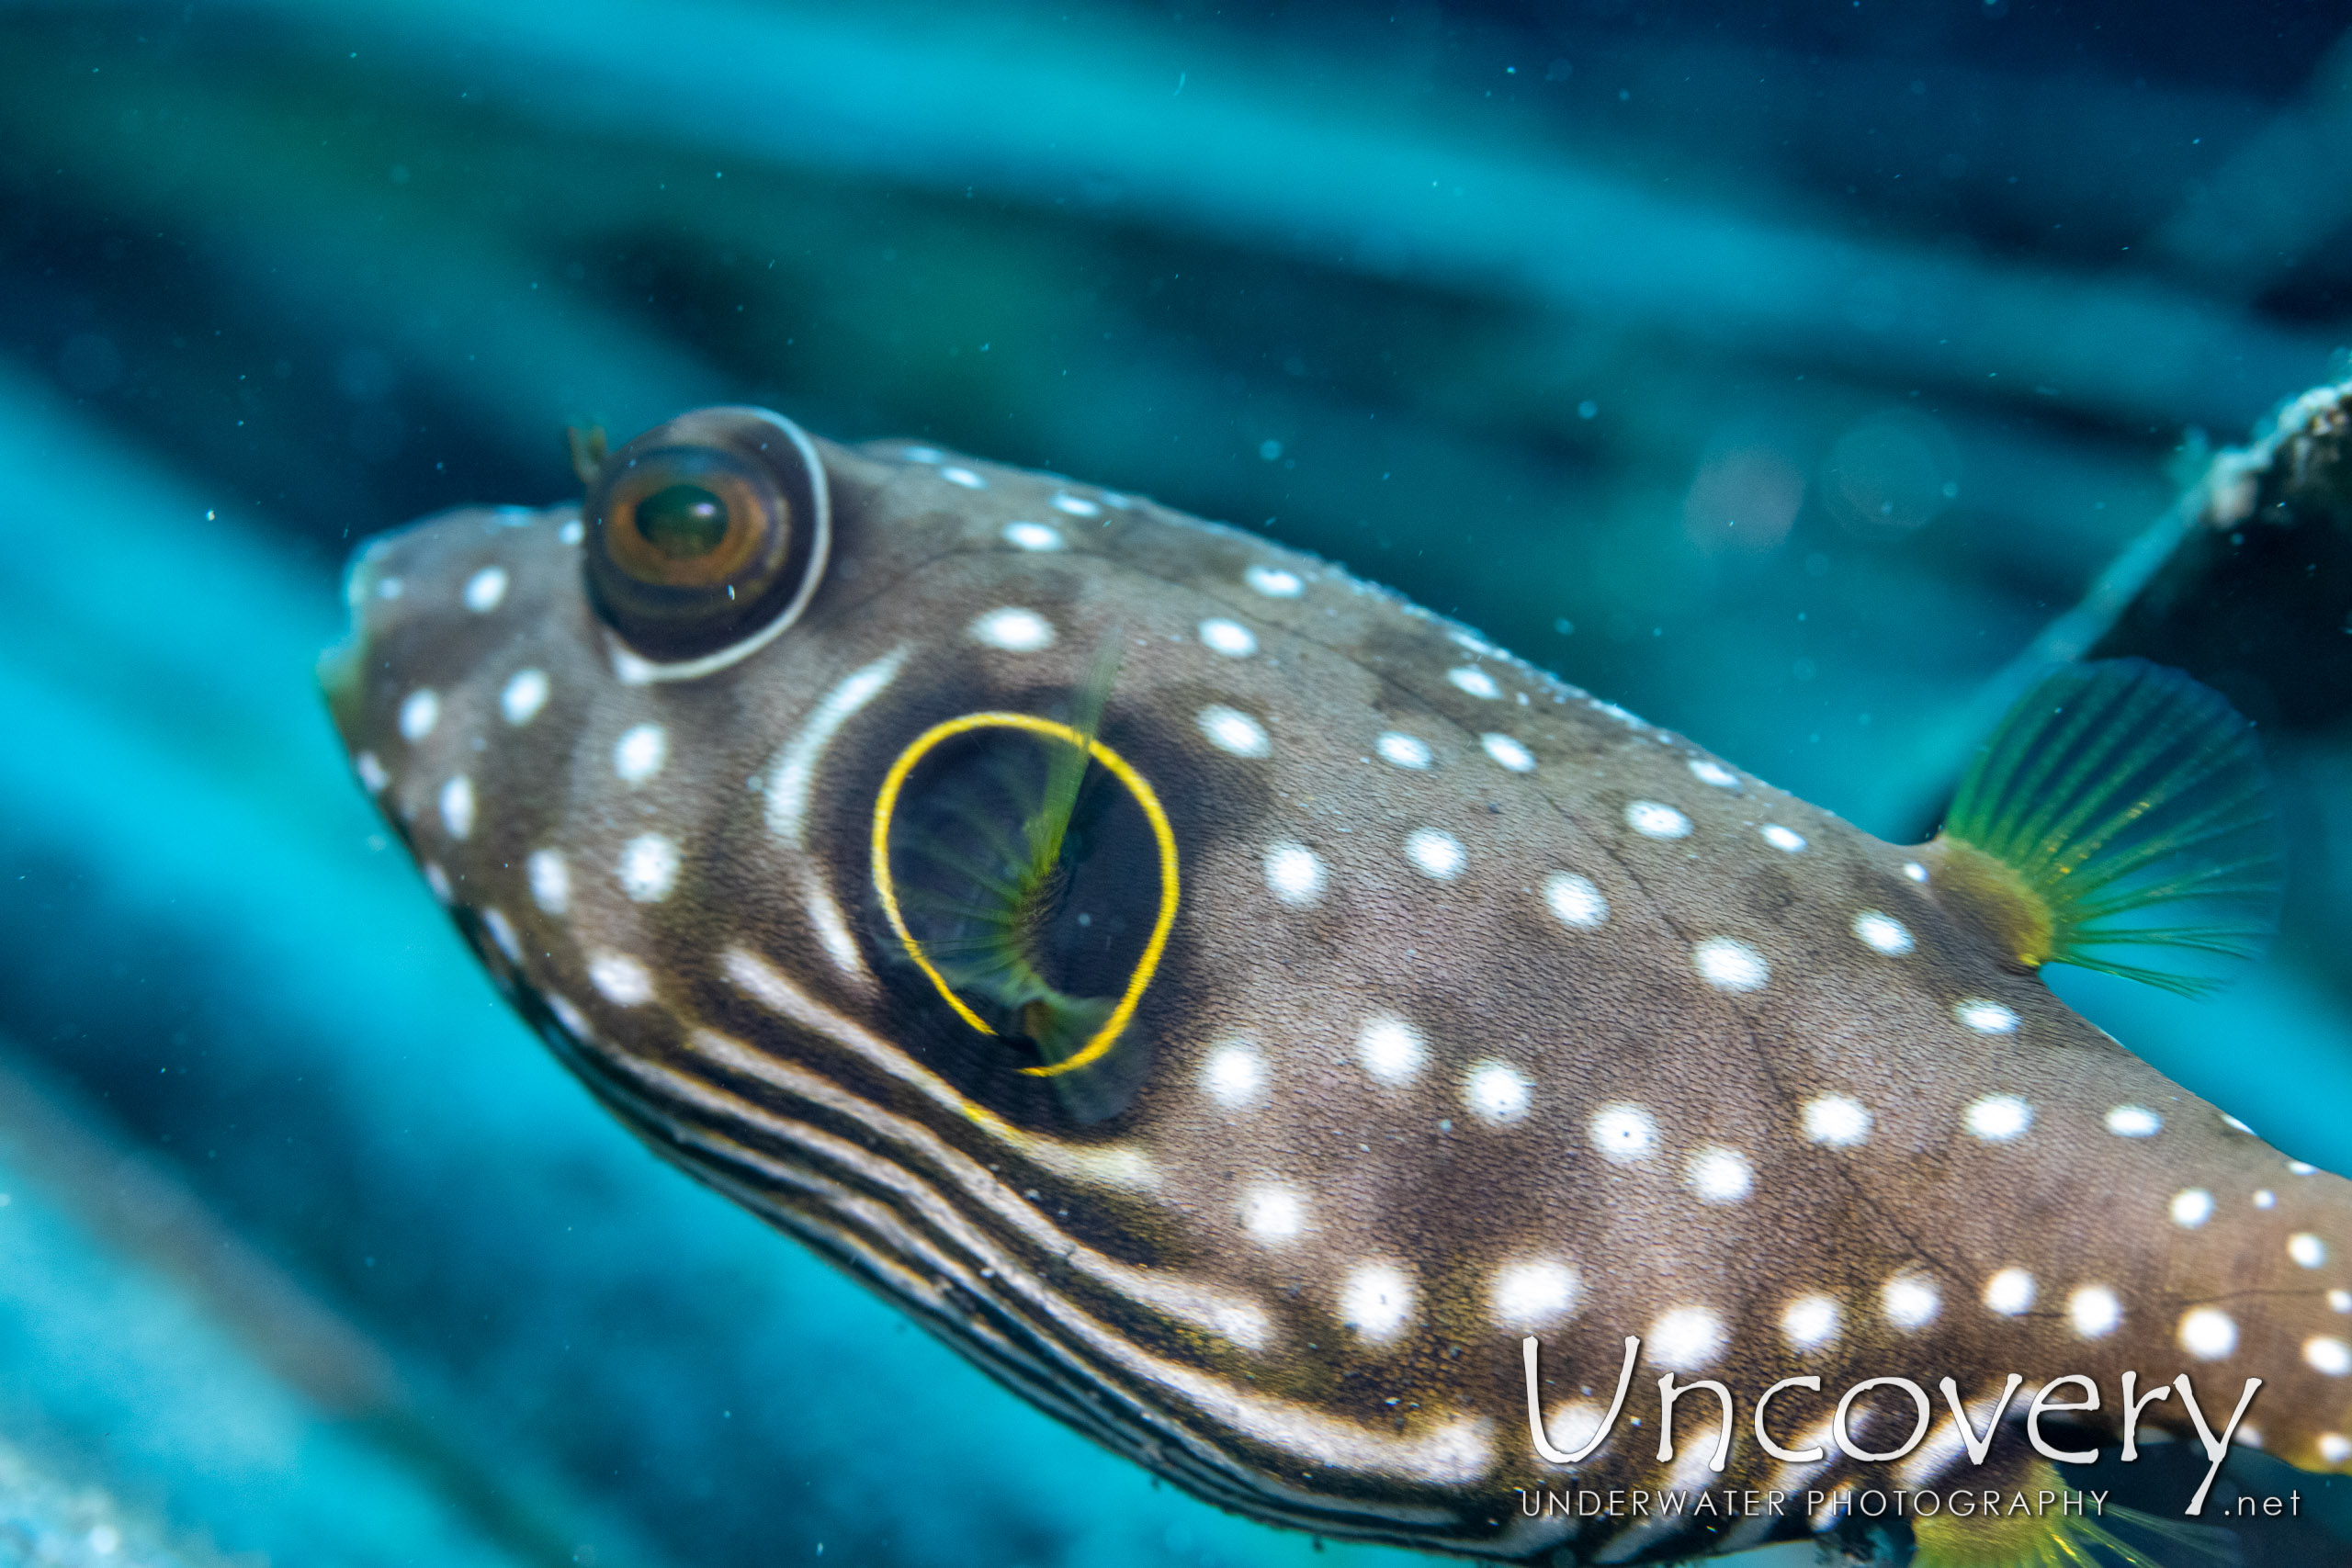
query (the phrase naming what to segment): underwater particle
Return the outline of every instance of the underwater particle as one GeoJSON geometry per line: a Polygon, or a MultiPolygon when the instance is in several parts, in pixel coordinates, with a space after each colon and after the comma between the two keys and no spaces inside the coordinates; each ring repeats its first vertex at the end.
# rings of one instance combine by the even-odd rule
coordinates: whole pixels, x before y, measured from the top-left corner
{"type": "Polygon", "coordinates": [[[1264,1186],[1253,1190],[1244,1196],[1241,1211],[1243,1228],[1261,1242],[1285,1242],[1295,1238],[1306,1229],[1306,1204],[1296,1193],[1285,1188],[1264,1186]]]}
{"type": "Polygon", "coordinates": [[[2201,1189],[2188,1189],[2175,1195],[2169,1204],[2169,1214],[2175,1224],[2182,1228],[2192,1229],[2200,1227],[2211,1217],[2216,1206],[2212,1194],[2201,1189]]]}
{"type": "Polygon", "coordinates": [[[528,725],[544,708],[550,693],[549,682],[544,671],[535,668],[527,668],[514,673],[501,691],[500,704],[502,715],[508,725],[518,728],[528,725]]]}
{"type": "Polygon", "coordinates": [[[2100,1338],[2114,1331],[2122,1320],[2121,1303],[2114,1291],[2104,1284],[2090,1284],[2076,1289],[2068,1299],[2067,1310],[2069,1322],[2077,1335],[2086,1339],[2100,1338]]]}
{"type": "Polygon", "coordinates": [[[1624,818],[1629,827],[1643,836],[1658,840],[1674,840],[1688,836],[1693,829],[1689,818],[1673,807],[1650,800],[1634,800],[1625,807],[1624,818]]]}
{"type": "Polygon", "coordinates": [[[121,375],[121,356],[111,340],[99,334],[83,333],[69,338],[61,350],[58,360],[60,377],[76,396],[90,397],[104,393],[119,384],[121,375]]]}
{"type": "Polygon", "coordinates": [[[2315,1337],[2307,1340],[2303,1348],[2303,1357],[2308,1365],[2325,1375],[2342,1377],[2352,1373],[2352,1347],[2347,1347],[2345,1341],[2330,1337],[2315,1337]]]}
{"type": "Polygon", "coordinates": [[[1911,534],[1943,513],[1959,491],[1957,450],[1941,424],[1906,409],[1893,409],[1865,418],[1836,439],[1826,457],[1815,491],[1830,513],[1849,532],[1859,537],[1886,539],[1911,534]]]}
{"type": "Polygon", "coordinates": [[[1244,581],[1254,591],[1267,597],[1282,599],[1299,597],[1303,591],[1304,583],[1298,575],[1286,570],[1253,564],[1244,570],[1244,581]]]}
{"type": "Polygon", "coordinates": [[[1570,873],[1556,873],[1547,878],[1544,886],[1544,899],[1553,915],[1566,926],[1582,930],[1597,929],[1607,921],[1609,908],[1605,897],[1589,878],[1570,873]]]}
{"type": "Polygon", "coordinates": [[[1695,1152],[1686,1164],[1686,1176],[1691,1190],[1703,1202],[1719,1205],[1742,1201],[1751,1193],[1754,1171],[1746,1157],[1735,1149],[1713,1145],[1695,1152]]]}
{"type": "Polygon", "coordinates": [[[2021,1099],[2008,1094],[1983,1097],[1971,1104],[1965,1113],[1965,1123],[1971,1134],[1986,1143],[2006,1143],[2015,1141],[2030,1129],[2035,1117],[2032,1107],[2021,1099]]]}
{"type": "Polygon", "coordinates": [[[591,985],[613,1005],[626,1008],[642,1005],[651,999],[653,991],[650,976],[644,964],[630,955],[600,951],[591,956],[587,970],[591,985]]]}
{"type": "Polygon", "coordinates": [[[633,786],[644,784],[658,774],[666,761],[668,748],[666,732],[661,725],[647,723],[631,727],[616,741],[614,749],[613,762],[616,778],[633,786]]]}
{"type": "Polygon", "coordinates": [[[1306,846],[1294,842],[1280,842],[1269,847],[1262,861],[1268,888],[1281,901],[1295,908],[1310,908],[1320,900],[1326,883],[1326,874],[1320,860],[1306,846]]]}
{"type": "Polygon", "coordinates": [[[1682,521],[1685,536],[1702,552],[1760,556],[1774,550],[1787,536],[1802,505],[1806,486],[1804,471],[1777,447],[1758,441],[1714,441],[1703,454],[1683,500],[1682,521]]]}
{"type": "Polygon", "coordinates": [[[1548,1260],[1520,1260],[1498,1269],[1490,1289],[1490,1303],[1498,1322],[1508,1328],[1533,1328],[1554,1325],[1571,1314],[1580,1293],[1580,1281],[1576,1270],[1563,1264],[1548,1260]]]}
{"type": "Polygon", "coordinates": [[[1474,1065],[1464,1082],[1463,1101],[1473,1114],[1490,1124],[1505,1125],[1524,1118],[1532,1103],[1533,1081],[1516,1069],[1500,1062],[1487,1061],[1474,1065]]]}
{"type": "Polygon", "coordinates": [[[1826,1094],[1809,1100],[1802,1110],[1802,1123],[1805,1136],[1812,1142],[1833,1147],[1855,1147],[1866,1142],[1873,1121],[1869,1111],[1857,1100],[1843,1094],[1826,1094]]]}
{"type": "Polygon", "coordinates": [[[2239,1332],[2233,1320],[2221,1310],[2208,1306],[2192,1309],[2183,1315],[2178,1325],[2177,1338],[2183,1350],[2200,1359],[2214,1360],[2224,1359],[2233,1353],[2238,1345],[2239,1332]]]}
{"type": "Polygon", "coordinates": [[[533,852],[526,862],[526,876],[535,901],[544,913],[560,917],[567,913],[570,895],[570,876],[567,863],[560,852],[550,849],[542,849],[533,852]]]}
{"type": "Polygon", "coordinates": [[[1204,1059],[1200,1076],[1201,1088],[1217,1103],[1232,1110],[1257,1104],[1263,1096],[1266,1076],[1262,1055],[1248,1042],[1231,1041],[1216,1045],[1204,1059]]]}
{"type": "Polygon", "coordinates": [[[2291,1260],[2305,1269],[2317,1269],[2328,1261],[2329,1252],[2324,1240],[2314,1234],[2303,1232],[2290,1235],[2287,1244],[2287,1250],[2291,1260]]]}
{"type": "Polygon", "coordinates": [[[1851,927],[1858,939],[1876,952],[1888,955],[1902,955],[1913,951],[1915,943],[1910,932],[1898,921],[1880,911],[1865,910],[1856,916],[1851,927]]]}
{"type": "Polygon", "coordinates": [[[1795,1299],[1784,1310],[1781,1318],[1781,1330],[1792,1347],[1801,1351],[1819,1349],[1834,1343],[1838,1330],[1840,1313],[1837,1302],[1824,1295],[1811,1294],[1795,1299]]]}
{"type": "Polygon", "coordinates": [[[1392,1341],[1410,1322],[1414,1296],[1413,1284],[1402,1269],[1389,1263],[1367,1263],[1351,1269],[1343,1283],[1340,1295],[1340,1321],[1368,1341],[1377,1344],[1392,1341]]]}
{"type": "Polygon", "coordinates": [[[1270,741],[1266,731],[1257,720],[1230,707],[1215,705],[1199,711],[1197,723],[1204,736],[1217,748],[1238,757],[1261,758],[1270,754],[1270,741]]]}
{"type": "Polygon", "coordinates": [[[1258,454],[1261,460],[1271,463],[1279,459],[1283,452],[1283,444],[1278,440],[1269,438],[1259,444],[1258,454]]]}
{"type": "Polygon", "coordinates": [[[1427,1045],[1419,1032],[1405,1021],[1391,1015],[1374,1015],[1362,1025],[1356,1042],[1357,1057],[1366,1071],[1381,1082],[1394,1086],[1408,1083],[1416,1077],[1427,1059],[1427,1045]]]}
{"type": "Polygon", "coordinates": [[[1657,1139],[1657,1122],[1651,1113],[1640,1106],[1623,1102],[1604,1105],[1594,1112],[1589,1122],[1589,1132],[1596,1150],[1612,1163],[1626,1164],[1645,1159],[1654,1151],[1657,1139]]]}
{"type": "Polygon", "coordinates": [[[1484,671],[1476,667],[1459,667],[1448,671],[1447,680],[1458,689],[1472,696],[1486,700],[1498,699],[1501,694],[1499,688],[1492,677],[1484,671]]]}
{"type": "Polygon", "coordinates": [[[1882,1289],[1881,1297],[1883,1310],[1889,1324],[1902,1330],[1912,1331],[1925,1326],[1935,1319],[1940,1310],[1940,1295],[1933,1282],[1917,1274],[1902,1274],[1890,1279],[1882,1289]]]}
{"type": "Polygon", "coordinates": [[[1987,1034],[2014,1032],[2019,1020],[2014,1010],[2000,1003],[1980,998],[1967,998],[1954,1004],[1953,1014],[1957,1020],[1970,1029],[1987,1034]]]}
{"type": "Polygon", "coordinates": [[[431,688],[422,688],[410,694],[401,705],[399,716],[399,727],[403,739],[413,744],[424,741],[435,728],[440,714],[440,698],[431,688]]]}
{"type": "Polygon", "coordinates": [[[1807,840],[1795,831],[1778,824],[1767,824],[1759,829],[1761,837],[1774,848],[1792,854],[1802,852],[1807,848],[1807,840]]]}
{"type": "Polygon", "coordinates": [[[1999,1270],[1989,1278],[1983,1292],[1982,1300],[1988,1310],[2004,1316],[2017,1316],[2031,1309],[2039,1292],[2036,1282],[2030,1272],[2019,1268],[2010,1267],[1999,1270]]]}
{"type": "Polygon", "coordinates": [[[1001,534],[1007,542],[1023,550],[1042,553],[1060,550],[1065,547],[1065,539],[1057,530],[1046,525],[1029,521],[1015,521],[1006,525],[1001,534]]]}
{"type": "Polygon", "coordinates": [[[1729,938],[1711,938],[1697,943],[1693,951],[1694,964],[1702,977],[1717,989],[1727,992],[1749,992],[1762,987],[1770,979],[1770,969],[1766,960],[1750,946],[1729,938]]]}
{"type": "Polygon", "coordinates": [[[1408,836],[1406,846],[1408,856],[1423,874],[1436,880],[1453,880],[1466,864],[1466,853],[1459,840],[1449,834],[1431,829],[1419,829],[1408,836]]]}
{"type": "Polygon", "coordinates": [[[2103,1121],[2109,1133],[2120,1137],[2143,1138],[2154,1135],[2163,1128],[2163,1118],[2152,1110],[2135,1105],[2121,1105],[2109,1110],[2103,1121]]]}
{"type": "Polygon", "coordinates": [[[473,786],[469,776],[461,773],[453,776],[445,783],[438,798],[439,813],[446,829],[453,839],[461,840],[469,838],[476,818],[476,802],[473,786]]]}
{"type": "Polygon", "coordinates": [[[673,890],[681,861],[675,844],[663,835],[650,833],[632,838],[624,845],[617,867],[617,877],[624,891],[634,902],[653,903],[665,899],[673,890]]]}
{"type": "Polygon", "coordinates": [[[1198,634],[1203,644],[1213,651],[1227,657],[1241,658],[1254,654],[1258,648],[1257,638],[1251,631],[1238,623],[1227,619],[1211,618],[1199,623],[1198,634]]]}
{"type": "Polygon", "coordinates": [[[468,609],[477,614],[486,614],[496,608],[503,600],[509,585],[508,574],[502,567],[491,566],[477,572],[469,580],[463,591],[463,600],[468,609]]]}
{"type": "Polygon", "coordinates": [[[985,613],[971,624],[971,637],[984,646],[1012,652],[1034,652],[1051,647],[1057,638],[1054,628],[1046,618],[1033,611],[1017,607],[1003,607],[985,613]]]}
{"type": "Polygon", "coordinates": [[[1394,731],[1382,734],[1376,740],[1375,749],[1383,759],[1395,766],[1413,770],[1424,770],[1431,765],[1432,751],[1426,743],[1412,736],[1394,731]]]}
{"type": "Polygon", "coordinates": [[[1688,764],[1690,772],[1702,782],[1717,788],[1733,789],[1738,787],[1738,778],[1731,770],[1710,759],[1694,757],[1688,764]]]}
{"type": "Polygon", "coordinates": [[[1689,1305],[1670,1310],[1653,1322],[1647,1342],[1648,1358],[1657,1364],[1675,1371],[1693,1371],[1710,1362],[1721,1352],[1727,1337],[1717,1314],[1702,1305],[1689,1305]]]}

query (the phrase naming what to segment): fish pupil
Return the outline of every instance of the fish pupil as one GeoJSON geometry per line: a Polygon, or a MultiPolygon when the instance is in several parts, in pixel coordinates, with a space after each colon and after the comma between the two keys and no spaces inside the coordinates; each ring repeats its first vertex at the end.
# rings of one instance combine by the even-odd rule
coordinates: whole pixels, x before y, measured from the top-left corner
{"type": "Polygon", "coordinates": [[[662,555],[675,560],[695,559],[717,548],[728,533],[729,516],[726,503],[715,493],[693,483],[678,482],[663,488],[646,497],[636,508],[636,525],[642,537],[662,555]]]}

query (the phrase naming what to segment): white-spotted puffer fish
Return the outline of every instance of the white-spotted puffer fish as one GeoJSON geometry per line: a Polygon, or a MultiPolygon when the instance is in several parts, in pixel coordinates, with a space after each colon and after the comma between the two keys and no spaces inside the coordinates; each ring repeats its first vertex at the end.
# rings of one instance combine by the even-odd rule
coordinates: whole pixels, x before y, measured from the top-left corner
{"type": "MultiPolygon", "coordinates": [[[[353,636],[322,667],[334,713],[361,778],[513,1002],[598,1097],[663,1156],[833,1258],[1027,1398],[1208,1500],[1299,1529],[1478,1556],[1564,1563],[1671,1561],[1842,1528],[1855,1487],[2023,1491],[2062,1485],[2052,1461],[2172,1437],[2217,1462],[2233,1441],[2322,1472],[2352,1467],[2352,1193],[2163,1077],[2052,998],[2035,971],[2059,958],[2175,979],[2171,955],[2247,945],[2278,877],[2253,743],[2226,705],[2183,677],[2134,662],[2062,671],[1986,746],[1932,844],[1890,846],[1324,562],[1104,490],[893,443],[845,449],[752,408],[688,413],[614,453],[582,443],[585,506],[458,510],[365,547],[350,577],[353,636]],[[1581,1491],[1650,1502],[1584,1517],[1553,1503],[1581,1491]]],[[[2193,1527],[2044,1511],[1910,1519],[1922,1564],[2086,1562],[2193,1527]]]]}

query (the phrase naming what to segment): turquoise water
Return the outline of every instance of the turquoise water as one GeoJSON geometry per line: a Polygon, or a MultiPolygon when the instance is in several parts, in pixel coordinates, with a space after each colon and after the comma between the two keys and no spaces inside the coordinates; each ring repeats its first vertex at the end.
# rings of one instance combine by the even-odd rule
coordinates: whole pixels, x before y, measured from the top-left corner
{"type": "MultiPolygon", "coordinates": [[[[509,1017],[349,782],[311,685],[351,540],[459,500],[547,502],[571,494],[563,426],[601,422],[619,437],[697,401],[757,400],[841,438],[909,434],[1134,490],[1329,554],[1880,833],[1924,832],[1951,774],[1953,726],[1987,679],[2165,508],[2170,456],[2191,426],[2223,443],[2328,370],[2346,324],[2337,17],[2295,6],[2218,39],[2143,8],[2060,12],[1975,0],[1931,13],[1591,6],[1553,13],[670,6],[10,6],[0,19],[0,459],[13,479],[0,605],[0,1500],[94,1561],[265,1553],[277,1562],[1078,1564],[1306,1562],[1317,1545],[1199,1506],[1029,1411],[817,1261],[643,1154],[509,1017]]],[[[2065,976],[2060,991],[2132,1046],[2299,1157],[2352,1170],[2352,983],[2341,942],[2352,885],[2342,550],[2299,536],[2285,558],[2203,577],[2129,649],[2188,664],[2262,723],[2286,797],[2297,880],[2275,961],[2205,1004],[2065,976]]],[[[2341,1562],[2305,1534],[2261,1562],[2341,1562]]],[[[1403,1554],[1330,1545],[1318,1562],[1404,1562],[1403,1554]]]]}

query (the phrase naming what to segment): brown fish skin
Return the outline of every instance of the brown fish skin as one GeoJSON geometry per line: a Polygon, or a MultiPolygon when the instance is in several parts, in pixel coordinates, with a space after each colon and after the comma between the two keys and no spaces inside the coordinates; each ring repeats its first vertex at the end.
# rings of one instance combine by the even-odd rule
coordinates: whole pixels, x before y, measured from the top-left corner
{"type": "MultiPolygon", "coordinates": [[[[1979,1484],[1943,1409],[1921,1450],[1890,1465],[1772,1459],[1751,1426],[1757,1396],[1783,1378],[1819,1377],[1773,1403],[1782,1445],[1815,1444],[1840,1392],[1870,1377],[1951,1378],[1968,1401],[2076,1373],[2098,1380],[2109,1435],[2123,1372],[2148,1390],[2186,1371],[2217,1429],[2249,1376],[2265,1380],[2245,1425],[2270,1452],[2312,1471],[2352,1465],[2352,1187],[2288,1159],[2076,1017],[1923,880],[1916,852],[1876,840],[1317,559],[1097,488],[888,442],[855,450],[817,441],[831,508],[830,558],[798,620],[749,654],[691,679],[645,679],[584,592],[578,510],[461,509],[369,544],[354,565],[354,641],[328,662],[332,708],[358,772],[493,976],[560,1057],[657,1151],[846,1266],[1014,1389],[1118,1450],[1222,1506],[1322,1533],[1510,1559],[1609,1562],[1685,1558],[1808,1533],[1804,1489],[1979,1484]],[[931,725],[970,712],[1059,713],[1108,639],[1125,649],[1101,736],[1152,784],[1180,849],[1182,895],[1170,945],[1117,1048],[1148,1067],[1125,1110],[1081,1126],[1012,1046],[972,1031],[910,965],[878,913],[870,854],[875,800],[892,761],[931,725]],[[1775,1488],[1796,1495],[1777,1518],[1525,1518],[1519,1488],[1775,1488]],[[1568,1404],[1606,1404],[1629,1334],[1644,1341],[1623,1418],[1596,1455],[1572,1469],[1540,1460],[1528,1432],[1521,1340],[1537,1336],[1555,1439],[1581,1438],[1568,1404]],[[1713,1472],[1714,1396],[1683,1398],[1672,1464],[1657,1458],[1658,1376],[1723,1382],[1738,1402],[1728,1467],[1713,1472]]],[[[1866,1447],[1900,1441],[1912,1410],[1901,1393],[1855,1431],[1866,1447]]],[[[2196,1441],[2177,1396],[2140,1421],[2196,1441]]]]}

